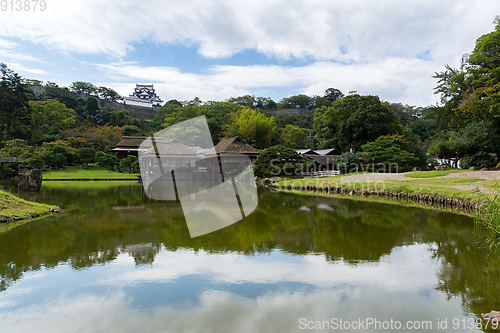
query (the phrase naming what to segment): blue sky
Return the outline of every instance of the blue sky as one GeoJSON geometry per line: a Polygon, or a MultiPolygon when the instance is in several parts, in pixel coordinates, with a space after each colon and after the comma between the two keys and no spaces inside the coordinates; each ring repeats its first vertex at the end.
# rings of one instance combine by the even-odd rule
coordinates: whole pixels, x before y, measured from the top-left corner
{"type": "Polygon", "coordinates": [[[178,1],[150,1],[142,3],[129,0],[116,1],[96,0],[46,0],[46,10],[17,11],[8,9],[0,12],[0,60],[24,77],[55,82],[61,86],[68,86],[75,81],[84,81],[113,88],[123,95],[131,94],[136,83],[153,83],[162,99],[192,100],[196,96],[203,100],[221,100],[246,94],[272,98],[276,101],[295,94],[322,95],[329,86],[339,89],[346,94],[350,91],[378,96],[385,101],[420,106],[435,104],[440,98],[432,92],[437,82],[431,75],[444,69],[445,64],[459,67],[462,54],[472,51],[476,38],[494,29],[493,20],[500,11],[500,2],[496,0],[387,0],[383,1],[363,0],[314,0],[304,1],[290,0],[216,1],[212,0],[178,1]]]}

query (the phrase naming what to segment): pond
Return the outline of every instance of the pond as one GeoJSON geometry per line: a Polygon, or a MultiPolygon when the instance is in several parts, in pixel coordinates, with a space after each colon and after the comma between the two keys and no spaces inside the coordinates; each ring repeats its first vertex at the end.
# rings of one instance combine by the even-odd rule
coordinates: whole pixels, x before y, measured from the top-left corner
{"type": "Polygon", "coordinates": [[[207,235],[191,238],[179,203],[147,200],[143,195],[140,184],[129,182],[45,182],[40,193],[20,193],[25,199],[62,206],[67,213],[34,221],[0,234],[0,332],[292,332],[341,330],[345,332],[418,331],[480,332],[475,323],[482,313],[500,309],[500,261],[484,244],[484,236],[475,227],[471,217],[436,210],[345,199],[308,196],[258,189],[259,205],[256,211],[238,223],[207,235]]]}

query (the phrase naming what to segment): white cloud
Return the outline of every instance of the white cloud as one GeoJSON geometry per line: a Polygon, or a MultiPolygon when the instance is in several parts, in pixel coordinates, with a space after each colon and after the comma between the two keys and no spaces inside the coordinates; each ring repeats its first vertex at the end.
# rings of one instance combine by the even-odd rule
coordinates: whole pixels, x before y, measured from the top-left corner
{"type": "Polygon", "coordinates": [[[62,51],[86,53],[104,53],[121,57],[133,49],[133,43],[148,40],[169,44],[174,43],[199,46],[199,53],[206,57],[226,57],[245,49],[255,49],[265,54],[278,57],[310,57],[320,60],[353,61],[358,62],[379,61],[389,57],[413,58],[430,50],[430,57],[456,56],[456,49],[469,49],[471,41],[492,28],[491,22],[500,5],[496,0],[466,1],[446,0],[440,1],[428,0],[388,1],[380,2],[361,0],[347,1],[288,1],[284,0],[268,1],[260,0],[250,1],[151,1],[142,7],[132,0],[124,0],[119,2],[90,0],[51,0],[45,12],[29,12],[1,13],[0,35],[18,37],[62,51]],[[490,17],[485,17],[484,8],[489,8],[490,17]]]}
{"type": "Polygon", "coordinates": [[[326,88],[335,87],[346,93],[354,89],[361,94],[379,95],[381,99],[393,102],[402,102],[422,106],[436,103],[438,96],[431,94],[436,81],[431,76],[436,71],[441,70],[441,66],[419,59],[408,60],[399,58],[389,58],[380,63],[342,65],[338,63],[323,61],[300,67],[288,67],[273,65],[227,66],[213,66],[202,74],[184,73],[173,67],[144,67],[134,64],[101,64],[97,66],[111,78],[120,78],[127,83],[116,84],[111,81],[104,84],[112,87],[124,96],[131,93],[136,83],[153,82],[158,93],[164,100],[175,99],[190,100],[197,96],[204,100],[223,100],[227,98],[247,94],[255,94],[255,91],[263,89],[276,89],[285,87],[309,95],[323,95],[326,88]]]}
{"type": "MultiPolygon", "coordinates": [[[[252,66],[251,60],[241,66],[212,66],[201,74],[189,73],[189,69],[168,67],[168,61],[163,67],[121,63],[98,67],[107,70],[109,82],[121,93],[127,95],[132,91],[120,82],[128,82],[127,87],[138,81],[155,82],[163,98],[190,99],[194,97],[215,100],[265,90],[282,90],[286,88],[291,93],[322,94],[325,88],[334,87],[346,92],[354,90],[364,94],[378,94],[382,99],[418,105],[428,105],[438,100],[432,92],[436,82],[431,77],[435,71],[441,71],[447,63],[457,67],[461,55],[472,50],[476,38],[493,29],[492,22],[496,13],[500,12],[500,3],[496,0],[441,0],[376,1],[364,0],[341,1],[323,0],[300,1],[276,0],[150,1],[142,6],[131,0],[116,2],[101,0],[50,0],[45,11],[17,12],[0,12],[0,36],[21,42],[25,41],[45,47],[79,61],[84,54],[105,55],[115,60],[141,57],[137,50],[144,43],[153,42],[162,45],[180,45],[196,48],[201,56],[214,59],[229,57],[244,50],[254,50],[274,59],[304,59],[303,67],[252,66]]],[[[8,51],[16,44],[0,38],[0,57],[9,56],[16,62],[36,61],[34,57],[8,51]]],[[[67,81],[83,80],[78,76],[67,81]]]]}

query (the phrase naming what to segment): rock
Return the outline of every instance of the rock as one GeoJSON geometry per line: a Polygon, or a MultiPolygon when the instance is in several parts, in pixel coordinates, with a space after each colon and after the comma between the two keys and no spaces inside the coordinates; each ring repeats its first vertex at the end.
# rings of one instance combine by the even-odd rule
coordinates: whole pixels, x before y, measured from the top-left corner
{"type": "Polygon", "coordinates": [[[496,323],[500,322],[500,311],[493,311],[493,310],[489,313],[483,313],[481,314],[484,319],[491,319],[491,320],[494,324],[496,321],[496,323]]]}
{"type": "Polygon", "coordinates": [[[435,166],[434,168],[439,171],[440,170],[446,170],[447,168],[447,166],[445,165],[438,165],[440,166],[435,166]]]}
{"type": "Polygon", "coordinates": [[[495,167],[496,170],[500,170],[500,163],[498,163],[495,167]]]}
{"type": "Polygon", "coordinates": [[[33,169],[31,170],[23,169],[19,171],[18,178],[18,183],[19,191],[39,191],[41,187],[42,183],[42,172],[38,169],[33,169]]]}
{"type": "Polygon", "coordinates": [[[488,171],[488,168],[482,168],[481,171],[488,171]]]}
{"type": "Polygon", "coordinates": [[[473,166],[472,166],[468,169],[470,170],[474,170],[477,169],[473,166]]]}
{"type": "Polygon", "coordinates": [[[264,185],[268,185],[272,182],[267,178],[266,178],[262,181],[264,185]]]}
{"type": "Polygon", "coordinates": [[[7,191],[5,192],[10,192],[10,191],[9,187],[8,187],[4,185],[0,185],[0,190],[7,191]]]}
{"type": "Polygon", "coordinates": [[[109,173],[111,173],[111,171],[106,172],[109,173]]]}
{"type": "Polygon", "coordinates": [[[421,171],[421,168],[419,167],[415,167],[411,170],[414,171],[421,171]]]}

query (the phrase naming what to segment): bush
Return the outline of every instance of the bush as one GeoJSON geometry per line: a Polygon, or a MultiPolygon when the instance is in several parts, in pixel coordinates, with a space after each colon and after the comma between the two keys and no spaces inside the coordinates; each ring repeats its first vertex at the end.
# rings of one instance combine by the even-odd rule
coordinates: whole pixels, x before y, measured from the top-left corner
{"type": "Polygon", "coordinates": [[[261,152],[255,162],[254,172],[256,176],[261,178],[269,176],[277,176],[284,175],[289,176],[298,175],[303,168],[306,168],[313,163],[313,162],[302,156],[292,149],[280,145],[276,145],[261,152]]]}
{"type": "Polygon", "coordinates": [[[38,156],[33,156],[27,161],[26,166],[31,169],[37,169],[42,170],[44,165],[44,161],[42,157],[38,156]]]}
{"type": "Polygon", "coordinates": [[[337,166],[338,170],[342,170],[345,173],[354,172],[358,171],[359,167],[359,163],[360,159],[358,155],[353,153],[347,152],[345,152],[338,157],[337,162],[337,166]]]}

